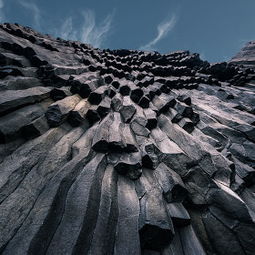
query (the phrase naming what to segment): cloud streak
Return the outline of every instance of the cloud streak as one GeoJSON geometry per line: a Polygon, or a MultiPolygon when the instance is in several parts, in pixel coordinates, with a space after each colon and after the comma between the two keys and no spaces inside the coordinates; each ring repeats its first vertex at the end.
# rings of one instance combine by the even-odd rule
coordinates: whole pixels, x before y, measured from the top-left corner
{"type": "Polygon", "coordinates": [[[82,31],[82,36],[81,40],[88,43],[93,45],[94,47],[98,47],[98,48],[102,46],[102,44],[107,37],[111,29],[113,17],[113,14],[109,14],[99,25],[96,25],[95,18],[95,14],[92,10],[83,11],[84,23],[82,31]]]}
{"type": "Polygon", "coordinates": [[[54,32],[59,36],[64,39],[74,40],[78,40],[77,32],[73,27],[73,19],[70,17],[66,19],[62,25],[59,32],[54,32]]]}
{"type": "Polygon", "coordinates": [[[0,0],[0,22],[3,22],[5,18],[5,15],[3,10],[4,6],[4,1],[2,0],[0,0]]]}
{"type": "Polygon", "coordinates": [[[73,21],[72,17],[67,18],[64,22],[60,29],[59,36],[65,39],[78,40],[92,45],[95,47],[100,48],[108,37],[112,27],[112,23],[114,15],[114,13],[107,15],[107,16],[101,23],[97,24],[96,21],[96,17],[94,11],[93,11],[89,9],[82,12],[83,20],[82,26],[80,30],[75,29],[73,25],[73,21]]]}
{"type": "Polygon", "coordinates": [[[157,36],[152,40],[148,43],[140,47],[141,50],[155,50],[155,48],[156,44],[157,44],[168,35],[168,33],[172,31],[176,25],[177,19],[176,14],[172,15],[171,19],[168,20],[161,23],[157,26],[157,36]]]}
{"type": "Polygon", "coordinates": [[[36,3],[24,0],[19,0],[19,4],[24,8],[28,10],[33,14],[33,18],[35,27],[39,29],[41,26],[41,13],[39,8],[36,3]]]}

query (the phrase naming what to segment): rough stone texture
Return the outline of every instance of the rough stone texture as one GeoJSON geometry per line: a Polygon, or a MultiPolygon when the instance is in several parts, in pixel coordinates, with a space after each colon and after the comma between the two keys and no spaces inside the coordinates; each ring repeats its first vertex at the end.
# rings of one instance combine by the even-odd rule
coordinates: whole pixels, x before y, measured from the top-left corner
{"type": "Polygon", "coordinates": [[[249,41],[245,46],[238,54],[231,59],[232,64],[233,63],[236,63],[241,64],[248,67],[254,68],[255,62],[255,41],[249,41]]]}
{"type": "Polygon", "coordinates": [[[147,52],[131,50],[100,50],[83,43],[52,38],[16,24],[2,24],[0,28],[0,231],[0,254],[58,254],[175,255],[253,255],[255,247],[255,73],[246,66],[254,68],[255,45],[251,43],[229,63],[210,64],[187,51],[180,51],[162,55],[156,52],[147,52]]]}

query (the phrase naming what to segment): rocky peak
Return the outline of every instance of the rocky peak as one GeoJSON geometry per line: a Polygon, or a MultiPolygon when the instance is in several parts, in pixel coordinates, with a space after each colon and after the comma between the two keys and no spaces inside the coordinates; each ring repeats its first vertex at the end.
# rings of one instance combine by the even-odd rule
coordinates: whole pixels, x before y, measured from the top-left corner
{"type": "Polygon", "coordinates": [[[241,65],[245,65],[243,66],[248,67],[254,68],[255,64],[255,41],[249,41],[245,46],[237,55],[232,58],[230,62],[233,63],[241,65]]]}

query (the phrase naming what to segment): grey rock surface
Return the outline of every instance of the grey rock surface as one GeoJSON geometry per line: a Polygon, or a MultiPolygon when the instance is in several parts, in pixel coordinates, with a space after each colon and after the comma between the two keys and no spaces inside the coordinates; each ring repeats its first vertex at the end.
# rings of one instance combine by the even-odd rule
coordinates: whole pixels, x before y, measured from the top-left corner
{"type": "Polygon", "coordinates": [[[230,62],[211,64],[200,59],[198,54],[182,51],[165,54],[132,50],[101,50],[76,41],[69,41],[40,34],[27,27],[8,23],[0,25],[0,253],[4,255],[44,254],[137,255],[254,255],[255,248],[255,43],[250,43],[235,57],[230,62]]]}
{"type": "Polygon", "coordinates": [[[247,43],[246,43],[245,47],[241,49],[241,50],[237,55],[232,58],[230,62],[245,65],[243,66],[254,68],[255,62],[255,41],[251,41],[247,43]]]}

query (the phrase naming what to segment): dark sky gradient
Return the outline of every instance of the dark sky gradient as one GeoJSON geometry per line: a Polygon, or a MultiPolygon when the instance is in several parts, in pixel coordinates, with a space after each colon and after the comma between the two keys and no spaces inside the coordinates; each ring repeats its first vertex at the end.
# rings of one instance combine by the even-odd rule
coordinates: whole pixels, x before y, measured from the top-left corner
{"type": "MultiPolygon", "coordinates": [[[[188,49],[191,51],[200,53],[202,57],[212,62],[228,60],[240,50],[244,43],[250,40],[255,40],[255,0],[144,0],[75,0],[71,1],[63,0],[1,0],[5,3],[1,10],[2,22],[15,22],[32,27],[44,33],[48,33],[57,36],[63,36],[63,25],[68,18],[72,20],[72,30],[77,32],[75,39],[81,39],[82,35],[82,28],[88,24],[84,22],[83,12],[91,11],[95,16],[96,24],[98,27],[108,15],[110,17],[111,23],[103,37],[99,39],[101,48],[121,48],[138,49],[142,46],[147,44],[157,36],[157,26],[164,21],[168,21],[174,16],[176,20],[175,24],[168,32],[166,36],[161,38],[152,48],[162,53],[166,53],[170,51],[188,49]],[[35,13],[35,7],[29,9],[29,5],[37,6],[38,12],[35,13]]],[[[94,37],[88,41],[93,43],[94,37]]],[[[86,37],[82,39],[86,42],[86,37]]]]}

